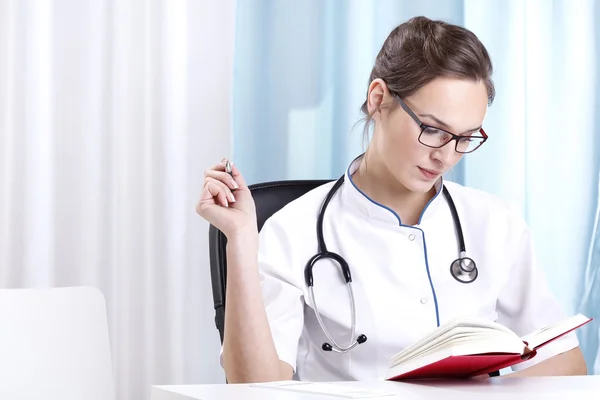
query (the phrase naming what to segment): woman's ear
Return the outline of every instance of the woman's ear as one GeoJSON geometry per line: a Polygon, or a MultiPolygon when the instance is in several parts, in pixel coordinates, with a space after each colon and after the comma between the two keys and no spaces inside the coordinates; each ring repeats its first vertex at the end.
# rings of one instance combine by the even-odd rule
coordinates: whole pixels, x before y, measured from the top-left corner
{"type": "Polygon", "coordinates": [[[368,100],[367,102],[369,115],[371,115],[373,119],[377,119],[376,115],[380,108],[388,91],[387,87],[385,83],[382,79],[378,78],[373,80],[369,86],[368,93],[368,100]]]}

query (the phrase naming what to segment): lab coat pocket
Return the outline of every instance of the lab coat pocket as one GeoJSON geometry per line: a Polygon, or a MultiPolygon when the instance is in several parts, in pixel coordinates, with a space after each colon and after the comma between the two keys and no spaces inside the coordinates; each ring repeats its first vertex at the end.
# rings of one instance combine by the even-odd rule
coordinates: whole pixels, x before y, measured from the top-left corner
{"type": "Polygon", "coordinates": [[[376,336],[374,329],[372,311],[363,302],[364,295],[359,287],[355,289],[356,311],[356,326],[352,335],[352,323],[351,302],[348,291],[336,291],[333,287],[330,294],[316,293],[314,297],[319,315],[308,295],[305,310],[305,333],[307,350],[306,359],[306,365],[312,365],[311,371],[305,377],[320,380],[349,380],[374,379],[377,375],[377,363],[373,362],[378,352],[376,336]],[[346,352],[326,351],[322,348],[325,343],[335,348],[335,344],[342,348],[346,348],[355,342],[360,334],[364,334],[368,337],[367,342],[358,345],[346,352]],[[315,369],[321,372],[315,375],[315,369]]]}
{"type": "Polygon", "coordinates": [[[492,312],[488,312],[490,313],[485,314],[481,317],[478,318],[489,322],[493,322],[497,323],[498,321],[498,314],[495,310],[492,312]]]}
{"type": "Polygon", "coordinates": [[[302,379],[319,381],[324,380],[353,380],[350,374],[350,366],[351,352],[341,353],[334,351],[325,351],[323,348],[325,344],[332,346],[338,345],[344,347],[349,346],[351,328],[350,324],[346,324],[332,316],[326,305],[317,299],[320,321],[314,308],[309,305],[305,308],[305,333],[307,351],[305,364],[307,367],[305,373],[302,379]]]}

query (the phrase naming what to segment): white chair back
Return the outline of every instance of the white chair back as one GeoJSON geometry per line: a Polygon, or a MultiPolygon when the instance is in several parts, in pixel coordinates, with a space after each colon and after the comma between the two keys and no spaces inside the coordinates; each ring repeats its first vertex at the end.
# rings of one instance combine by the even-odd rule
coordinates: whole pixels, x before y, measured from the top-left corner
{"type": "Polygon", "coordinates": [[[48,400],[114,400],[115,396],[105,301],[103,296],[97,289],[89,287],[73,287],[69,288],[29,289],[0,289],[0,399],[23,400],[43,399],[48,400]]]}

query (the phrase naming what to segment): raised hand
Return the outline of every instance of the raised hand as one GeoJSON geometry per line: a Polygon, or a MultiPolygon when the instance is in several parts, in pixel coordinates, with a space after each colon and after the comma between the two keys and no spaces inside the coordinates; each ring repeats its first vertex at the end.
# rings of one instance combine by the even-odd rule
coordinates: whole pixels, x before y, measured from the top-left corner
{"type": "Polygon", "coordinates": [[[223,159],[221,163],[206,170],[204,174],[204,184],[196,210],[198,214],[224,233],[228,238],[240,231],[248,231],[257,232],[255,204],[243,177],[235,165],[231,163],[231,173],[226,172],[226,166],[229,160],[223,159]]]}

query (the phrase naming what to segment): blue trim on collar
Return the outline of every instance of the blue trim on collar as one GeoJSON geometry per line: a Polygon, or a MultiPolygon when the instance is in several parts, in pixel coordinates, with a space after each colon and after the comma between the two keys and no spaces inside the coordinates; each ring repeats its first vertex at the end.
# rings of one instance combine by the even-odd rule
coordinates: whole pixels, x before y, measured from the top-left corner
{"type": "Polygon", "coordinates": [[[403,225],[399,216],[395,211],[388,207],[375,201],[368,196],[361,190],[357,187],[353,180],[351,175],[348,169],[348,176],[350,181],[354,188],[368,200],[374,204],[389,211],[391,213],[397,218],[399,225],[403,225]]]}
{"type": "MultiPolygon", "coordinates": [[[[364,153],[357,157],[352,161],[348,167],[346,172],[348,179],[356,190],[368,200],[372,203],[388,211],[397,218],[398,222],[400,226],[411,227],[411,226],[403,224],[399,215],[395,211],[388,207],[384,205],[373,200],[360,189],[356,185],[353,180],[350,171],[351,166],[353,165],[355,161],[364,156],[364,153]]],[[[417,225],[421,224],[422,219],[427,209],[443,190],[443,176],[442,181],[439,189],[429,202],[427,203],[418,219],[417,225]]]]}
{"type": "Polygon", "coordinates": [[[436,318],[437,327],[441,326],[440,325],[439,309],[438,304],[437,297],[431,276],[428,260],[427,246],[426,243],[425,234],[423,230],[419,228],[413,228],[421,230],[423,237],[424,254],[426,266],[426,270],[428,278],[432,292],[434,301],[436,318]]]}
{"type": "Polygon", "coordinates": [[[443,177],[440,178],[442,181],[440,185],[440,188],[428,203],[427,203],[422,212],[417,223],[417,225],[420,225],[423,217],[425,213],[428,208],[432,203],[440,194],[443,190],[443,185],[444,187],[443,181],[443,177]]]}

